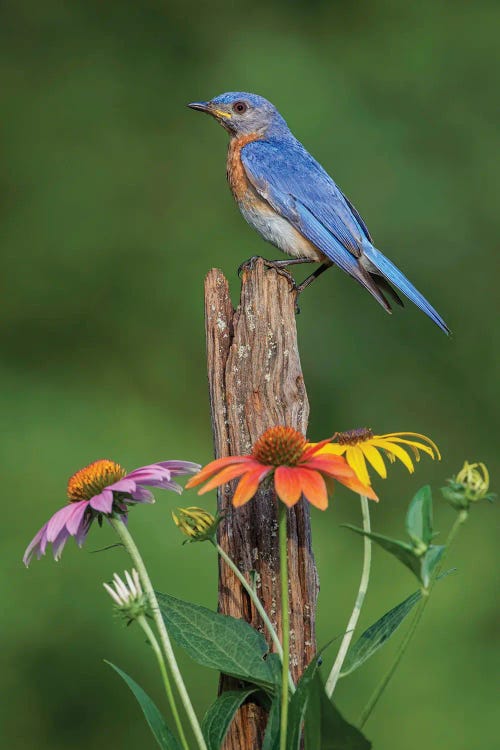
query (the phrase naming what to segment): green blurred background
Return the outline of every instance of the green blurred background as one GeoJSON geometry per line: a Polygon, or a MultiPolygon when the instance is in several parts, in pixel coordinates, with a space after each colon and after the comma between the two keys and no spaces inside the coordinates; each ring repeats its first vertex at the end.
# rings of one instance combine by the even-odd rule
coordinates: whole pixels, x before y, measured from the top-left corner
{"type": "MultiPolygon", "coordinates": [[[[329,271],[303,296],[298,323],[302,362],[311,404],[310,437],[369,424],[378,432],[413,430],[431,435],[442,447],[443,463],[422,462],[414,476],[395,466],[388,481],[375,484],[383,500],[372,512],[375,530],[398,535],[410,495],[427,481],[437,488],[468,459],[484,459],[498,482],[497,438],[498,288],[493,272],[498,226],[494,107],[499,81],[493,79],[499,17],[494,3],[378,2],[200,3],[174,1],[6,0],[1,5],[0,31],[1,163],[2,332],[1,397],[2,401],[3,563],[2,735],[6,748],[47,750],[155,746],[131,696],[102,660],[106,656],[137,678],[158,700],[162,700],[154,664],[138,630],[115,622],[100,583],[129,564],[121,550],[90,554],[114,540],[109,529],[94,528],[82,552],[71,541],[58,565],[48,556],[25,571],[20,555],[35,532],[64,501],[66,477],[96,457],[110,457],[130,468],[172,457],[206,461],[212,457],[205,368],[202,287],[204,274],[213,265],[225,269],[237,301],[237,265],[252,254],[276,255],[241,219],[225,183],[226,135],[211,121],[186,109],[185,103],[236,89],[258,92],[275,102],[296,134],[333,175],[364,216],[378,244],[437,306],[455,334],[449,340],[411,305],[389,318],[368,294],[339,272],[329,271]]],[[[494,507],[477,506],[449,561],[459,569],[439,587],[414,644],[365,732],[380,750],[420,749],[493,750],[498,736],[495,704],[494,507]]],[[[177,497],[164,493],[155,507],[134,510],[131,524],[160,590],[216,607],[216,560],[207,545],[184,546],[169,517],[177,497]]],[[[313,512],[315,550],[321,578],[318,639],[321,644],[344,629],[360,573],[362,542],[338,525],[359,520],[356,499],[341,489],[325,516],[313,512]]],[[[416,588],[409,572],[375,549],[373,581],[361,622],[365,626],[416,588]]],[[[346,716],[354,721],[395,649],[392,642],[367,666],[339,685],[337,702],[346,716]]],[[[216,692],[216,676],[180,657],[200,714],[216,692]]],[[[435,526],[445,534],[455,513],[438,501],[435,526]]]]}

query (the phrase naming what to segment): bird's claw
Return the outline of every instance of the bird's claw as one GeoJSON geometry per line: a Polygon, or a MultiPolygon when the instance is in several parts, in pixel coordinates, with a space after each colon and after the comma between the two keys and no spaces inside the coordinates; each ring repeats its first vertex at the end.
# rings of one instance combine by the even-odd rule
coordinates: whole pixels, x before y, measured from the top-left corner
{"type": "Polygon", "coordinates": [[[260,256],[252,256],[252,257],[243,262],[238,268],[238,275],[240,278],[242,271],[247,270],[252,271],[257,260],[262,260],[263,264],[269,269],[273,269],[280,275],[286,278],[289,282],[293,291],[297,291],[297,285],[292,275],[282,266],[280,261],[277,262],[263,258],[260,256]]]}

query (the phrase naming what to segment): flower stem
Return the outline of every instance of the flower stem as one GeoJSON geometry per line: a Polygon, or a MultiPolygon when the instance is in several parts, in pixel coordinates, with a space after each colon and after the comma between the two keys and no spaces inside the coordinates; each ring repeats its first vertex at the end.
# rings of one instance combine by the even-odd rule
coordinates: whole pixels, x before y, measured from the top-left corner
{"type": "Polygon", "coordinates": [[[429,585],[427,589],[422,589],[422,596],[416,612],[411,624],[396,654],[393,662],[372,695],[360,716],[358,724],[361,729],[370,716],[390,681],[394,673],[405,653],[412,639],[417,627],[420,622],[429,600],[431,593],[440,574],[446,557],[459,530],[468,518],[468,510],[462,510],[458,515],[450,531],[446,540],[445,547],[442,557],[433,574],[429,585]]]}
{"type": "Polygon", "coordinates": [[[139,551],[133,539],[124,522],[117,517],[112,516],[108,519],[116,532],[132,559],[141,579],[142,584],[147,597],[150,610],[159,634],[161,644],[170,670],[200,750],[207,750],[207,746],[177,663],[169,637],[149,575],[139,551]]]}
{"type": "Polygon", "coordinates": [[[169,704],[173,715],[177,730],[182,746],[185,750],[189,750],[189,746],[184,732],[176,704],[175,699],[162,652],[157,639],[152,629],[143,615],[136,619],[138,623],[143,630],[156,656],[164,685],[167,698],[169,704]]]}
{"type": "Polygon", "coordinates": [[[288,693],[289,655],[290,626],[289,615],[288,574],[287,543],[287,508],[283,503],[279,502],[278,516],[279,530],[279,546],[281,590],[282,628],[282,646],[283,650],[282,665],[282,696],[280,726],[280,741],[279,750],[286,750],[287,742],[288,704],[289,700],[288,693]]]}
{"type": "MultiPolygon", "coordinates": [[[[364,555],[361,579],[357,596],[355,602],[339,651],[326,683],[325,688],[326,693],[330,699],[334,691],[357,624],[364,601],[368,586],[370,576],[371,558],[371,540],[366,536],[364,536],[364,555]]],[[[370,533],[371,529],[368,499],[364,496],[360,494],[363,528],[365,532],[370,533]]]]}
{"type": "MultiPolygon", "coordinates": [[[[276,632],[257,594],[233,561],[220,545],[215,540],[211,540],[216,548],[218,553],[232,571],[236,576],[246,591],[263,621],[269,633],[279,657],[283,662],[283,649],[276,632]]],[[[288,672],[288,680],[289,688],[292,693],[296,690],[290,672],[288,672]]]]}

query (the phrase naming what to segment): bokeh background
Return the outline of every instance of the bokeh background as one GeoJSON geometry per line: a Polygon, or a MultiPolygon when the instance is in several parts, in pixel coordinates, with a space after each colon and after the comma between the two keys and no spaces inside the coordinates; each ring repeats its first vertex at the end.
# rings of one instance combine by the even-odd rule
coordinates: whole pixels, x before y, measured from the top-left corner
{"type": "MultiPolygon", "coordinates": [[[[48,750],[155,746],[130,693],[102,661],[105,656],[129,672],[162,701],[155,668],[140,633],[115,621],[100,583],[129,563],[120,550],[91,554],[114,540],[109,529],[94,529],[82,552],[70,541],[60,564],[45,558],[25,571],[20,555],[35,532],[64,501],[66,479],[76,469],[98,457],[112,457],[130,468],[172,456],[204,462],[212,457],[205,368],[202,287],[204,273],[214,265],[226,270],[237,302],[239,262],[254,254],[275,255],[242,221],[225,183],[226,135],[211,122],[184,105],[229,90],[251,90],[265,95],[279,107],[297,136],[328,169],[365,218],[378,244],[435,304],[455,334],[449,340],[411,305],[388,318],[368,294],[339,272],[327,272],[302,299],[298,325],[303,367],[311,404],[310,436],[319,438],[335,430],[369,425],[379,432],[410,429],[431,435],[443,449],[440,465],[423,460],[413,477],[397,466],[387,482],[376,484],[383,500],[373,512],[373,527],[390,535],[401,533],[406,506],[416,488],[429,481],[436,489],[468,459],[486,461],[498,487],[498,281],[494,274],[498,248],[498,166],[495,162],[494,107],[500,81],[494,79],[498,16],[494,3],[304,2],[205,3],[119,0],[3,0],[0,19],[1,189],[0,224],[2,307],[0,394],[4,439],[2,443],[2,739],[6,748],[48,750]]],[[[412,648],[365,731],[378,749],[493,750],[499,733],[495,713],[495,507],[477,506],[449,561],[458,571],[439,586],[412,648]]],[[[214,608],[216,602],[216,559],[206,544],[183,547],[169,515],[178,498],[164,493],[155,507],[135,510],[131,524],[159,588],[214,608]]],[[[338,525],[359,520],[357,501],[342,489],[326,514],[313,513],[314,541],[321,582],[317,640],[323,643],[344,629],[360,574],[362,541],[338,525]]],[[[360,624],[367,625],[416,588],[409,572],[375,549],[372,585],[360,624]]],[[[339,687],[337,705],[354,721],[394,651],[395,642],[339,687]]],[[[214,698],[217,677],[179,656],[200,714],[214,698]]],[[[437,499],[436,526],[445,535],[455,513],[437,499]]]]}

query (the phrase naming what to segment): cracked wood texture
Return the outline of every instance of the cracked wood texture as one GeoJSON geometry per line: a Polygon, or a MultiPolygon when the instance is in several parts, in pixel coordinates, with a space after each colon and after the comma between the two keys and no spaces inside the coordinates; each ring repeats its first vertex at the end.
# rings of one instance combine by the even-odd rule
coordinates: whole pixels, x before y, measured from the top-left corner
{"type": "MultiPolygon", "coordinates": [[[[219,269],[212,269],[207,275],[205,285],[205,305],[208,373],[212,424],[216,457],[249,453],[254,442],[270,426],[289,425],[306,434],[309,411],[308,401],[299,359],[295,318],[295,297],[287,277],[268,267],[260,259],[243,271],[240,303],[236,311],[232,307],[227,280],[219,269]]],[[[231,509],[234,482],[219,488],[218,509],[228,515],[219,527],[219,542],[246,576],[255,581],[260,598],[281,638],[281,608],[276,496],[270,487],[264,488],[242,508],[231,509]]],[[[309,507],[302,499],[288,514],[291,672],[296,681],[315,652],[315,613],[319,586],[311,545],[309,507]]],[[[250,699],[238,712],[225,740],[224,750],[258,750],[262,745],[267,717],[265,711],[250,699]]],[[[219,611],[246,620],[263,633],[271,646],[271,641],[245,590],[223,561],[219,560],[219,611]]],[[[220,691],[237,687],[238,681],[222,675],[220,691]]]]}

